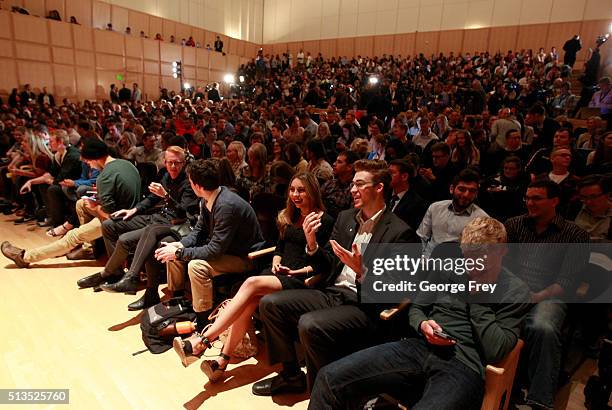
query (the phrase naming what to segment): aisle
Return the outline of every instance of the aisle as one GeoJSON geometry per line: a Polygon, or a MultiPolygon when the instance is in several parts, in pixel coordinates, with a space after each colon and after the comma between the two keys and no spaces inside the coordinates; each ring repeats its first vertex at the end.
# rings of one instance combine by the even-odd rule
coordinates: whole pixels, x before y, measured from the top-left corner
{"type": "MultiPolygon", "coordinates": [[[[288,406],[297,409],[307,408],[306,396],[291,396],[275,399],[251,395],[252,383],[273,373],[273,369],[264,365],[265,359],[263,354],[239,364],[230,365],[226,381],[220,385],[210,385],[196,363],[185,370],[172,350],[157,356],[147,352],[133,357],[133,352],[144,349],[140,334],[138,314],[127,311],[126,305],[134,300],[135,296],[78,290],[75,282],[81,277],[99,271],[101,265],[94,261],[69,261],[63,257],[40,262],[27,269],[18,269],[0,253],[0,309],[2,332],[0,339],[0,388],[70,388],[70,407],[77,409],[216,409],[273,409],[288,406]]],[[[0,216],[0,229],[2,240],[10,240],[18,247],[32,247],[42,245],[51,240],[45,236],[44,229],[34,225],[16,226],[10,222],[14,217],[0,216]]],[[[18,409],[68,408],[64,406],[21,405],[18,409]]],[[[217,349],[209,354],[218,354],[217,349]]]]}

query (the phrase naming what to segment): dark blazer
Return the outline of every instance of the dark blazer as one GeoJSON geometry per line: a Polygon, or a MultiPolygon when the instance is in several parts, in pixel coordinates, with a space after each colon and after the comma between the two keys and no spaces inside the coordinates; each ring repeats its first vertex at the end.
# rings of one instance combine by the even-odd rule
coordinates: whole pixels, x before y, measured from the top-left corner
{"type": "MultiPolygon", "coordinates": [[[[419,239],[416,235],[414,230],[395,215],[387,208],[381,216],[373,231],[371,239],[369,243],[418,243],[419,239]]],[[[308,258],[310,264],[313,268],[315,272],[320,272],[322,276],[320,283],[323,286],[330,286],[334,285],[336,279],[342,271],[344,265],[334,254],[329,241],[324,245],[320,244],[316,252],[308,258]]],[[[333,229],[330,239],[336,240],[340,245],[346,249],[350,250],[355,237],[357,233],[357,225],[356,216],[359,210],[355,208],[340,212],[333,229]]],[[[363,256],[364,261],[367,257],[368,248],[363,256]]]]}
{"type": "Polygon", "coordinates": [[[418,228],[427,210],[428,206],[426,202],[413,190],[409,189],[402,197],[392,212],[412,228],[414,229],[418,228]]]}
{"type": "Polygon", "coordinates": [[[53,157],[50,169],[50,173],[54,178],[54,183],[58,183],[66,179],[79,180],[82,172],[82,162],[80,158],[80,152],[76,147],[68,146],[61,164],[56,162],[55,157],[53,157]]]}
{"type": "Polygon", "coordinates": [[[227,254],[242,257],[246,257],[249,252],[256,250],[263,244],[264,240],[256,215],[252,207],[239,196],[226,187],[222,187],[212,207],[212,213],[208,213],[207,208],[203,206],[197,224],[190,234],[182,239],[181,242],[185,248],[182,260],[186,261],[197,259],[210,261],[227,254]],[[200,235],[201,231],[206,231],[209,235],[200,235]]]}

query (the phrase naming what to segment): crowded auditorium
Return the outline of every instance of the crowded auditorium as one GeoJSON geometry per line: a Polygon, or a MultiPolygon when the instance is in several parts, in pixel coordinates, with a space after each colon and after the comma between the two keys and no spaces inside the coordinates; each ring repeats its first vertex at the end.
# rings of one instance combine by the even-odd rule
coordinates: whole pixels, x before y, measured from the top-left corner
{"type": "Polygon", "coordinates": [[[0,260],[2,325],[0,387],[0,408],[153,409],[403,409],[448,410],[610,409],[612,405],[612,48],[612,2],[603,0],[0,0],[0,260]]]}

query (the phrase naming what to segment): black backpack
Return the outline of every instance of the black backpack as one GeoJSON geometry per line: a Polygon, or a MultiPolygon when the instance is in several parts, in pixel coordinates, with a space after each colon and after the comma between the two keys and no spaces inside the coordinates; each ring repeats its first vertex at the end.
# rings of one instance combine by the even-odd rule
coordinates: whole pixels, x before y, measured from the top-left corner
{"type": "Polygon", "coordinates": [[[174,298],[156,305],[145,310],[142,316],[140,325],[143,342],[151,353],[156,354],[160,354],[172,348],[173,340],[175,336],[163,336],[158,333],[168,326],[177,322],[188,321],[193,321],[197,318],[190,302],[182,298],[174,298]]]}

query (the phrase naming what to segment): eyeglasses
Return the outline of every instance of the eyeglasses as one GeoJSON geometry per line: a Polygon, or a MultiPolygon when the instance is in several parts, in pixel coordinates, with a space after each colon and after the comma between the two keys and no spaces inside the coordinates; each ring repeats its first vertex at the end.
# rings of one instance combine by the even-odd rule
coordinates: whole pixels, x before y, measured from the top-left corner
{"type": "Polygon", "coordinates": [[[177,167],[184,163],[184,161],[165,161],[165,164],[169,166],[172,166],[177,167]]]}
{"type": "Polygon", "coordinates": [[[373,182],[363,181],[354,181],[356,182],[351,182],[349,186],[349,190],[352,190],[353,187],[355,187],[360,190],[371,186],[375,186],[373,182]]]}

